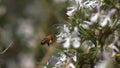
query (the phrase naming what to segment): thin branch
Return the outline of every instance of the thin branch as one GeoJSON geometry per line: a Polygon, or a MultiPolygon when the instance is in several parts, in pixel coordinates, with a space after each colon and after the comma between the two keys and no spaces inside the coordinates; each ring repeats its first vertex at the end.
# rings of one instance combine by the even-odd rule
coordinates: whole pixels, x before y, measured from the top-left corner
{"type": "Polygon", "coordinates": [[[0,54],[4,54],[10,47],[13,43],[15,41],[11,41],[8,47],[1,52],[0,54]]]}
{"type": "Polygon", "coordinates": [[[50,57],[50,55],[54,53],[55,52],[55,48],[58,46],[55,46],[59,44],[55,42],[56,43],[54,43],[49,47],[47,52],[43,58],[40,63],[36,68],[43,68],[44,67],[44,63],[45,65],[46,63],[50,57]]]}

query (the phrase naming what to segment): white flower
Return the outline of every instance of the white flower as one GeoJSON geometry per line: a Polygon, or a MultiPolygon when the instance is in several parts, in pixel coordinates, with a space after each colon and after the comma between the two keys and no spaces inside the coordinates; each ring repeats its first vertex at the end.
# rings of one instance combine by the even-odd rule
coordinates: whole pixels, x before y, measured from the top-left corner
{"type": "Polygon", "coordinates": [[[89,25],[84,23],[80,25],[81,28],[81,26],[85,29],[89,29],[89,25]]]}
{"type": "Polygon", "coordinates": [[[74,12],[78,10],[82,7],[86,8],[91,10],[97,6],[100,5],[99,1],[95,0],[90,1],[90,0],[85,1],[83,0],[74,0],[75,4],[74,2],[73,6],[67,8],[68,10],[66,14],[69,16],[72,16],[74,12]]]}
{"type": "Polygon", "coordinates": [[[116,11],[116,9],[112,9],[108,12],[108,16],[112,16],[116,11]]]}
{"type": "Polygon", "coordinates": [[[70,46],[70,39],[71,39],[69,27],[68,29],[67,25],[64,24],[61,28],[61,31],[59,35],[57,35],[57,42],[64,42],[63,45],[64,48],[69,48],[70,46]]]}
{"type": "Polygon", "coordinates": [[[77,7],[75,6],[71,7],[66,8],[68,9],[68,10],[66,14],[69,16],[72,16],[73,14],[77,9],[77,7]]]}
{"type": "Polygon", "coordinates": [[[104,20],[99,24],[103,27],[104,27],[108,24],[106,23],[110,23],[110,25],[112,21],[111,20],[109,16],[106,16],[104,20]]]}
{"type": "Polygon", "coordinates": [[[64,24],[63,28],[60,28],[64,30],[61,30],[61,31],[59,35],[57,35],[57,42],[63,42],[63,44],[62,44],[64,48],[70,48],[71,43],[71,41],[74,48],[78,48],[80,45],[80,39],[79,35],[80,35],[78,31],[78,28],[76,27],[74,27],[74,30],[71,35],[69,28],[65,25],[64,24]]]}
{"type": "Polygon", "coordinates": [[[74,38],[73,41],[74,39],[73,43],[73,47],[76,48],[80,47],[80,38],[74,38]]]}
{"type": "Polygon", "coordinates": [[[64,24],[64,31],[68,33],[70,32],[69,27],[68,29],[67,25],[64,24]]]}
{"type": "Polygon", "coordinates": [[[74,27],[73,35],[76,37],[77,37],[81,34],[78,32],[78,27],[74,27]]]}
{"type": "Polygon", "coordinates": [[[67,55],[64,54],[64,52],[61,52],[57,54],[61,56],[57,57],[58,58],[58,62],[57,62],[53,65],[55,66],[51,68],[61,68],[64,64],[64,63],[67,59],[67,55]]]}
{"type": "Polygon", "coordinates": [[[76,55],[72,57],[75,62],[77,61],[77,56],[76,55]]]}
{"type": "Polygon", "coordinates": [[[82,6],[82,2],[81,4],[82,0],[75,0],[74,2],[76,3],[72,5],[74,6],[72,6],[67,8],[68,10],[66,14],[69,16],[72,16],[75,11],[77,11],[78,8],[82,6]]]}
{"type": "Polygon", "coordinates": [[[72,38],[69,37],[67,38],[65,38],[65,43],[63,43],[63,47],[66,48],[70,48],[70,39],[72,38]]]}
{"type": "Polygon", "coordinates": [[[81,8],[82,4],[82,1],[84,0],[75,0],[75,1],[78,7],[79,5],[81,8]]]}
{"type": "Polygon", "coordinates": [[[116,11],[116,9],[111,9],[111,11],[110,9],[108,13],[102,22],[100,22],[100,24],[103,28],[104,27],[109,23],[110,27],[112,24],[112,20],[110,18],[116,11]]]}
{"type": "Polygon", "coordinates": [[[80,35],[78,31],[78,28],[76,27],[74,27],[74,30],[72,34],[73,38],[72,36],[73,46],[74,48],[78,48],[80,45],[80,40],[79,35],[80,35]]]}
{"type": "Polygon", "coordinates": [[[88,0],[83,3],[84,7],[90,9],[91,10],[97,6],[100,5],[99,1],[95,0],[90,0],[92,1],[88,0]]]}
{"type": "MultiPolygon", "coordinates": [[[[55,63],[54,67],[51,68],[75,68],[75,66],[72,61],[72,58],[75,63],[77,60],[77,56],[75,55],[77,55],[76,51],[72,52],[70,52],[70,50],[68,48],[67,50],[63,50],[63,52],[60,52],[57,54],[58,62],[55,63]],[[70,55],[70,53],[73,55],[70,56],[66,55],[69,53],[70,55]],[[75,52],[75,53],[74,54],[74,52],[75,52]],[[58,57],[58,55],[59,55],[59,56],[58,57]],[[67,54],[66,54],[66,53],[67,53],[67,54]]],[[[51,62],[52,62],[52,61],[51,60],[51,62]]]]}
{"type": "Polygon", "coordinates": [[[90,25],[94,24],[93,23],[88,21],[83,21],[83,23],[90,25]]]}
{"type": "Polygon", "coordinates": [[[70,58],[67,58],[67,59],[64,65],[64,68],[75,68],[75,65],[72,63],[70,58]]]}
{"type": "Polygon", "coordinates": [[[57,42],[62,42],[68,39],[64,39],[70,36],[70,31],[68,27],[66,27],[68,26],[64,24],[62,27],[59,28],[61,28],[60,33],[56,36],[57,38],[57,42]]]}
{"type": "Polygon", "coordinates": [[[113,44],[115,43],[113,43],[109,45],[109,49],[110,48],[116,51],[117,52],[119,52],[119,49],[113,44]]]}
{"type": "Polygon", "coordinates": [[[68,57],[64,54],[60,54],[62,55],[60,56],[58,62],[54,65],[56,66],[63,63],[67,58],[68,57]]]}
{"type": "Polygon", "coordinates": [[[83,23],[78,25],[80,26],[78,27],[82,27],[81,26],[85,29],[89,29],[91,27],[88,27],[94,23],[87,21],[83,21],[83,23]]]}
{"type": "Polygon", "coordinates": [[[61,53],[60,61],[65,61],[67,57],[65,54],[61,53]]]}
{"type": "Polygon", "coordinates": [[[95,15],[90,18],[91,22],[96,22],[100,14],[99,12],[95,14],[95,15]]]}
{"type": "MultiPolygon", "coordinates": [[[[64,41],[64,40],[61,36],[60,38],[57,34],[56,38],[57,36],[57,42],[59,43],[64,41]]],[[[59,35],[61,35],[60,33],[59,35]]]]}

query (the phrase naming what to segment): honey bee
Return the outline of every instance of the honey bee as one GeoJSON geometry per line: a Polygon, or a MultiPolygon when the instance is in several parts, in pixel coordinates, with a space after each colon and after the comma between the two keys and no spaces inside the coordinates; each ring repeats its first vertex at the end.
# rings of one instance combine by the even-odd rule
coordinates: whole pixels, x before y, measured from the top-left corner
{"type": "Polygon", "coordinates": [[[56,35],[50,35],[46,36],[41,42],[41,45],[47,44],[48,46],[54,42],[56,37],[54,36],[56,35]]]}

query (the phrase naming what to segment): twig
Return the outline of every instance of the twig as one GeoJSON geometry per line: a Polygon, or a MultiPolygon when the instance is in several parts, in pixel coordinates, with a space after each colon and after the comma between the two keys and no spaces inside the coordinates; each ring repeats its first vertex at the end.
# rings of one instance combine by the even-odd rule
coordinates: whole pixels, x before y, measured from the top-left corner
{"type": "Polygon", "coordinates": [[[0,54],[4,54],[10,47],[13,43],[13,41],[11,41],[8,47],[1,52],[0,54]]]}
{"type": "Polygon", "coordinates": [[[47,62],[50,56],[50,55],[54,53],[55,49],[57,46],[55,46],[59,44],[55,42],[56,43],[54,43],[49,47],[47,52],[43,58],[40,63],[36,68],[43,68],[45,63],[47,62]]]}

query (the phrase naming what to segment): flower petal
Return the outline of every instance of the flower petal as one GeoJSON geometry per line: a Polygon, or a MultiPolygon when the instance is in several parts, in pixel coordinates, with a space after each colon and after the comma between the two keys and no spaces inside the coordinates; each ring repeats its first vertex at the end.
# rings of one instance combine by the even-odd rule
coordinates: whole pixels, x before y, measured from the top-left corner
{"type": "Polygon", "coordinates": [[[90,20],[93,22],[96,22],[99,16],[99,13],[97,13],[93,16],[92,16],[90,20]]]}
{"type": "Polygon", "coordinates": [[[73,45],[74,48],[76,48],[80,47],[80,39],[78,38],[74,38],[73,45]]]}
{"type": "Polygon", "coordinates": [[[63,47],[66,48],[70,48],[70,38],[69,37],[65,39],[65,43],[63,43],[63,47]]]}

